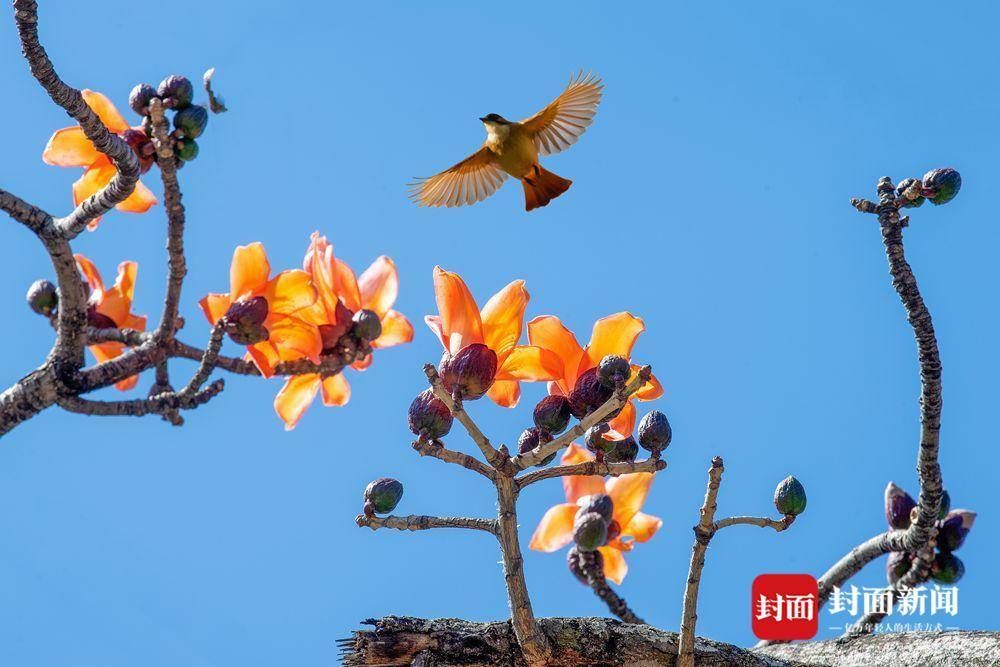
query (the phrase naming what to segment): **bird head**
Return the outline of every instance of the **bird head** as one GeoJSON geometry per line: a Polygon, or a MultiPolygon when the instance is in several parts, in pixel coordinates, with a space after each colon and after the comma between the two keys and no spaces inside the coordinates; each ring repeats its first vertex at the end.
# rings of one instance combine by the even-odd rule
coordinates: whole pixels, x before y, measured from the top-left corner
{"type": "Polygon", "coordinates": [[[495,113],[491,113],[478,119],[485,124],[488,128],[491,126],[506,125],[510,125],[510,121],[495,113]]]}

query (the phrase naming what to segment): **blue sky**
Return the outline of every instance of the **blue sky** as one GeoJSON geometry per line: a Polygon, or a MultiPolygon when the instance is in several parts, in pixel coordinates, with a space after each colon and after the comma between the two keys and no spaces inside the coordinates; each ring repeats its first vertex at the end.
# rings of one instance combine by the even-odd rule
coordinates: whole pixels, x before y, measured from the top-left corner
{"type": "MultiPolygon", "coordinates": [[[[440,357],[439,344],[420,322],[434,307],[430,272],[436,263],[462,274],[481,303],[511,279],[524,278],[532,295],[528,315],[557,314],[585,340],[596,318],[629,309],[647,322],[635,358],[653,364],[668,393],[657,404],[675,425],[668,469],[658,477],[645,509],[665,520],[660,534],[629,556],[631,571],[620,591],[640,614],[661,628],[676,629],[694,525],[712,455],[727,460],[719,513],[769,513],[774,485],[791,472],[808,489],[809,509],[787,534],[734,527],[712,542],[703,581],[698,634],[742,644],[752,643],[747,608],[750,583],[760,572],[821,572],[855,544],[883,529],[881,493],[888,479],[915,491],[918,379],[913,338],[889,280],[875,220],[848,207],[850,196],[872,196],[878,176],[907,177],[947,164],[961,170],[966,188],[949,206],[916,209],[906,247],[937,328],[945,372],[941,462],[954,504],[981,512],[961,556],[967,564],[958,617],[941,622],[966,628],[994,627],[997,496],[990,490],[996,455],[997,352],[995,192],[998,112],[993,4],[877,6],[866,3],[653,4],[613,10],[602,4],[432,3],[299,3],[293,12],[267,3],[173,1],[167,9],[147,3],[42,2],[41,38],[67,82],[107,93],[123,110],[131,86],[177,72],[195,78],[212,65],[231,112],[212,118],[197,160],[180,173],[189,217],[184,339],[201,344],[209,331],[195,303],[207,291],[224,291],[234,245],[261,240],[276,267],[297,267],[313,230],[329,235],[339,255],[359,271],[382,252],[396,259],[402,280],[398,306],[418,327],[413,344],[381,353],[365,375],[351,374],[354,396],[346,409],[312,408],[295,431],[286,434],[270,407],[278,383],[228,377],[226,392],[177,430],[156,419],[83,418],[51,410],[14,431],[0,447],[0,662],[19,665],[330,665],[336,658],[335,642],[368,617],[392,614],[497,619],[507,614],[497,547],[480,533],[361,531],[352,524],[367,480],[389,474],[406,483],[401,513],[491,515],[495,498],[478,477],[412,453],[404,411],[423,385],[420,364],[440,357]],[[404,184],[463,158],[482,142],[481,114],[525,117],[557,95],[572,71],[599,71],[608,87],[595,123],[578,144],[544,164],[575,184],[547,208],[526,215],[516,182],[475,208],[420,210],[406,200],[404,184]]],[[[27,73],[8,6],[0,23],[1,186],[58,213],[67,212],[76,171],[45,166],[39,156],[50,132],[68,123],[27,73]]],[[[6,313],[0,379],[11,384],[45,357],[52,333],[22,302],[27,284],[51,271],[39,245],[18,225],[0,224],[0,276],[6,313]]],[[[161,207],[144,216],[115,213],[75,245],[109,275],[123,258],[140,262],[136,312],[157,314],[165,280],[161,207]]],[[[563,555],[526,554],[527,581],[539,615],[605,615],[600,602],[566,573],[563,555]]],[[[544,389],[539,384],[510,412],[480,401],[471,411],[497,441],[514,441],[544,389]]],[[[519,506],[524,543],[546,507],[562,499],[558,482],[526,491],[519,506]]],[[[854,581],[869,587],[885,582],[881,560],[854,581]]],[[[449,445],[472,451],[457,429],[449,445]]],[[[183,379],[193,367],[177,361],[173,375],[183,379]]],[[[824,613],[822,627],[847,620],[824,613]]]]}

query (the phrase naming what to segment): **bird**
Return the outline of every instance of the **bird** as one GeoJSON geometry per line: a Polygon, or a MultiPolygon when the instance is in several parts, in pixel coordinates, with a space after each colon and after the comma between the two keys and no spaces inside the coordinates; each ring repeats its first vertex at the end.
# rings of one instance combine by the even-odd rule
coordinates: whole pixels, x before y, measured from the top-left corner
{"type": "Polygon", "coordinates": [[[523,185],[526,211],[546,206],[550,201],[568,190],[572,182],[540,166],[539,157],[554,154],[574,144],[592,122],[601,99],[604,86],[600,77],[591,72],[584,75],[582,71],[571,77],[566,89],[554,100],[537,113],[521,121],[510,121],[493,112],[480,118],[488,135],[481,147],[470,156],[451,167],[431,177],[417,179],[410,184],[410,197],[418,206],[437,207],[452,207],[474,204],[487,198],[497,191],[509,175],[519,179],[523,185]]]}

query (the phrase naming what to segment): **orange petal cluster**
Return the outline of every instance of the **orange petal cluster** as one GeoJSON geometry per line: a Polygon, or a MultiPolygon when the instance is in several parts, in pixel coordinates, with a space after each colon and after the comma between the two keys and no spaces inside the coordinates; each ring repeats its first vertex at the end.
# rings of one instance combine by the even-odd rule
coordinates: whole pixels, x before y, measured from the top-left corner
{"type": "MultiPolygon", "coordinates": [[[[596,367],[606,355],[618,355],[630,361],[633,347],[638,337],[645,329],[644,321],[627,312],[620,312],[600,319],[594,324],[591,337],[586,347],[581,347],[574,334],[556,316],[540,316],[528,322],[528,340],[533,346],[546,351],[559,360],[559,371],[554,381],[549,383],[549,394],[568,396],[583,373],[596,367]]],[[[636,410],[631,398],[616,417],[609,422],[611,429],[609,437],[619,439],[627,438],[635,430],[636,410]]],[[[662,385],[654,376],[631,397],[643,401],[653,400],[663,395],[662,385]]],[[[638,366],[632,365],[633,375],[638,371],[638,366]]]]}
{"type": "MultiPolygon", "coordinates": [[[[90,290],[88,302],[88,324],[96,328],[126,328],[142,331],[146,325],[146,317],[134,315],[131,311],[138,265],[132,261],[126,261],[119,264],[115,282],[110,288],[106,288],[99,272],[91,260],[80,254],[76,254],[74,258],[90,290]]],[[[99,363],[114,359],[123,353],[125,346],[120,342],[109,341],[88,346],[99,363]]],[[[131,376],[115,384],[116,388],[123,391],[133,388],[137,384],[138,376],[131,376]]]]}
{"type": "Polygon", "coordinates": [[[562,368],[560,361],[552,352],[535,345],[520,345],[525,310],[530,297],[522,280],[514,280],[493,296],[480,311],[463,279],[458,274],[434,267],[434,286],[439,315],[425,317],[426,324],[439,338],[446,352],[455,355],[468,345],[476,343],[486,344],[497,356],[498,364],[494,382],[487,395],[498,405],[509,408],[516,406],[520,398],[520,381],[544,381],[555,380],[561,376],[562,368]]]}
{"type": "MultiPolygon", "coordinates": [[[[47,164],[65,167],[85,167],[84,175],[74,183],[72,187],[74,207],[108,185],[118,172],[107,156],[97,150],[79,125],[57,130],[50,138],[43,152],[42,159],[47,164]]],[[[132,128],[107,97],[100,93],[84,89],[81,93],[84,100],[105,125],[110,132],[120,135],[130,130],[142,132],[141,128],[132,128]]],[[[137,182],[131,195],[115,206],[118,210],[136,213],[143,213],[156,203],[155,195],[141,182],[137,182]]],[[[95,229],[101,218],[97,218],[89,224],[89,229],[95,229]]]]}
{"type": "MultiPolygon", "coordinates": [[[[614,504],[613,519],[621,528],[620,534],[598,549],[602,556],[605,577],[620,585],[629,570],[623,554],[633,549],[635,544],[645,542],[652,538],[662,525],[662,519],[640,512],[653,481],[653,473],[632,473],[606,479],[600,476],[565,476],[563,480],[566,502],[551,507],[544,515],[534,533],[529,546],[534,550],[546,552],[557,551],[573,542],[573,527],[580,500],[594,494],[607,494],[614,504]]],[[[562,464],[571,465],[593,460],[593,455],[575,444],[571,444],[562,456],[562,464]]]]}

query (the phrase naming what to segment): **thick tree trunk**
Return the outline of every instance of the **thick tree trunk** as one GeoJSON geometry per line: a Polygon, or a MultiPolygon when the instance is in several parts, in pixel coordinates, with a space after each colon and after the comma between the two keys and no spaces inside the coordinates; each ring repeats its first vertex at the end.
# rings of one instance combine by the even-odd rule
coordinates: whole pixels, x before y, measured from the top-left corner
{"type": "MultiPolygon", "coordinates": [[[[853,665],[896,667],[904,665],[948,665],[970,667],[1000,664],[1000,632],[952,631],[881,634],[857,637],[847,640],[804,642],[749,649],[698,637],[695,646],[696,665],[739,667],[815,667],[853,665]]],[[[364,665],[442,667],[446,665],[521,667],[525,665],[509,622],[476,623],[455,619],[429,620],[405,617],[387,617],[365,622],[375,629],[359,631],[341,642],[346,666],[364,665]]],[[[549,664],[556,666],[606,665],[640,667],[675,666],[679,635],[648,626],[627,624],[604,618],[545,618],[537,619],[553,650],[549,664]]]]}

